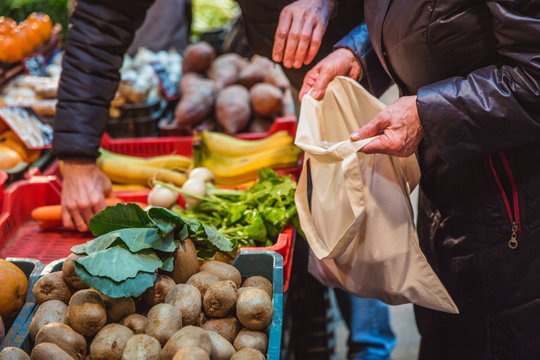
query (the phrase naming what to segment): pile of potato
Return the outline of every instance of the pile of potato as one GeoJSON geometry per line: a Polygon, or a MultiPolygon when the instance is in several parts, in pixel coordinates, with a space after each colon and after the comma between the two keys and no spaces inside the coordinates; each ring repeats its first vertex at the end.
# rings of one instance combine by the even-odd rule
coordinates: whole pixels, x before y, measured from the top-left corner
{"type": "MultiPolygon", "coordinates": [[[[241,273],[233,266],[216,260],[206,261],[199,267],[191,242],[186,240],[176,253],[174,271],[167,276],[160,273],[154,286],[148,289],[139,298],[112,298],[86,286],[75,273],[73,264],[78,255],[72,254],[65,260],[62,270],[45,275],[36,283],[33,292],[39,307],[30,325],[29,334],[35,345],[29,357],[33,360],[57,359],[126,360],[201,360],[205,359],[220,360],[265,359],[268,345],[267,330],[272,321],[273,310],[272,297],[272,283],[264,277],[254,276],[242,282],[241,273]]],[[[30,359],[21,349],[7,348],[0,353],[0,359],[30,359]]]]}
{"type": "Polygon", "coordinates": [[[208,43],[200,42],[188,46],[183,54],[182,67],[183,74],[179,86],[181,98],[175,112],[175,118],[181,128],[192,128],[210,119],[215,119],[227,134],[235,134],[248,128],[251,132],[266,131],[275,117],[295,115],[294,106],[289,82],[280,67],[265,57],[255,56],[250,61],[234,53],[228,53],[217,57],[213,48],[208,43]]]}

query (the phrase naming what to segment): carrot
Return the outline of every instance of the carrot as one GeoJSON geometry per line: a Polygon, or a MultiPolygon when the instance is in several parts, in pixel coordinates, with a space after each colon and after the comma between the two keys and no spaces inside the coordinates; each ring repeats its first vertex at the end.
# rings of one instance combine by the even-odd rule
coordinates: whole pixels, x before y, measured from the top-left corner
{"type": "MultiPolygon", "coordinates": [[[[31,215],[32,219],[38,221],[46,223],[52,223],[62,221],[62,212],[61,205],[50,205],[39,207],[33,209],[31,215]]],[[[117,204],[122,202],[122,200],[115,198],[106,198],[105,200],[106,206],[113,206],[117,204]]]]}

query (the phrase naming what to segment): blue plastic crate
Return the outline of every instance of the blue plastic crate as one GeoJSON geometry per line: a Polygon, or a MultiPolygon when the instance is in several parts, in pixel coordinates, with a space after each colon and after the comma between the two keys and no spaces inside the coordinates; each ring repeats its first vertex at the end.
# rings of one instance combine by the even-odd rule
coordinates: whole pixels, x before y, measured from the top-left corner
{"type": "MultiPolygon", "coordinates": [[[[269,340],[267,356],[267,360],[276,360],[280,359],[282,329],[283,309],[283,259],[281,255],[272,251],[259,250],[261,251],[251,251],[244,253],[240,252],[232,264],[240,271],[243,278],[258,275],[263,276],[273,282],[273,303],[274,309],[272,323],[269,330],[269,340]]],[[[34,314],[39,306],[35,306],[33,311],[21,328],[22,331],[17,344],[7,345],[21,348],[29,354],[33,345],[29,335],[29,326],[34,314]]],[[[61,271],[63,263],[63,258],[47,265],[41,274],[42,275],[57,271],[61,271]]]]}
{"type": "Polygon", "coordinates": [[[11,262],[18,266],[25,274],[28,278],[28,287],[26,295],[25,303],[9,329],[6,329],[7,333],[4,339],[0,345],[0,351],[5,347],[20,347],[27,336],[29,323],[37,306],[32,292],[34,285],[39,278],[44,267],[43,263],[39,260],[24,258],[6,258],[6,260],[11,262]]]}

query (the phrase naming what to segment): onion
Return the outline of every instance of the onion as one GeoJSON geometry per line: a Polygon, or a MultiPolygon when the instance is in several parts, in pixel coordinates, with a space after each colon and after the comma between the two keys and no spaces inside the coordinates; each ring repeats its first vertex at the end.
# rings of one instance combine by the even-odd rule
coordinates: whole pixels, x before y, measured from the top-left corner
{"type": "MultiPolygon", "coordinates": [[[[206,193],[206,184],[204,180],[200,179],[191,179],[191,178],[186,181],[182,187],[182,191],[200,197],[204,197],[206,193]]],[[[186,205],[195,205],[201,202],[201,200],[191,196],[182,193],[182,196],[186,205]]]]}
{"type": "Polygon", "coordinates": [[[161,185],[155,185],[148,195],[147,201],[148,205],[154,206],[158,206],[166,208],[170,208],[177,202],[178,198],[178,194],[175,192],[161,185]]]}
{"type": "Polygon", "coordinates": [[[202,167],[197,167],[199,168],[194,168],[189,174],[189,179],[200,179],[204,181],[205,182],[214,182],[215,178],[215,177],[212,171],[206,168],[202,167]]]}

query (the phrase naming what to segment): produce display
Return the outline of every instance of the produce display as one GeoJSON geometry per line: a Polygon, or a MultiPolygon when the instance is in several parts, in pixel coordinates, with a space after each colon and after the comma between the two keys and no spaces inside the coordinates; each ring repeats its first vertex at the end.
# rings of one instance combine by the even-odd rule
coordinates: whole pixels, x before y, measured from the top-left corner
{"type": "Polygon", "coordinates": [[[179,192],[189,206],[185,209],[176,205],[171,208],[173,212],[190,221],[196,220],[214,226],[219,234],[226,236],[233,246],[234,251],[227,251],[213,243],[198,239],[193,239],[199,256],[202,260],[218,256],[222,258],[234,258],[237,249],[241,247],[271,246],[275,241],[286,225],[291,224],[299,228],[299,224],[294,199],[296,184],[290,176],[280,177],[272,170],[263,168],[259,172],[257,181],[252,187],[242,190],[217,189],[210,181],[205,184],[203,180],[195,179],[190,180],[203,183],[203,191],[195,194],[184,186],[181,190],[160,182],[159,184],[174,191],[179,192]]]}
{"type": "MultiPolygon", "coordinates": [[[[62,270],[46,274],[34,285],[33,292],[39,307],[30,324],[29,333],[34,345],[30,359],[84,359],[88,354],[90,359],[242,359],[245,353],[263,359],[268,347],[267,331],[273,316],[272,283],[263,276],[251,276],[243,281],[240,272],[233,266],[221,261],[211,260],[199,263],[191,239],[219,243],[225,241],[212,227],[193,220],[185,220],[166,209],[154,207],[145,212],[134,204],[121,204],[106,209],[94,217],[90,225],[97,238],[91,241],[73,248],[74,253],[64,260],[62,270]]],[[[0,354],[0,359],[17,351],[7,347],[0,354]]],[[[22,359],[28,359],[28,355],[19,354],[22,359]]]]}
{"type": "Polygon", "coordinates": [[[11,18],[4,17],[0,17],[0,61],[12,63],[21,61],[23,57],[30,55],[35,49],[49,39],[52,33],[53,25],[51,20],[48,15],[39,13],[32,13],[23,21],[18,24],[11,18]]]}
{"type": "Polygon", "coordinates": [[[184,74],[180,81],[179,87],[181,96],[180,101],[176,108],[175,117],[179,128],[189,130],[201,125],[206,128],[219,128],[229,134],[235,134],[248,129],[259,132],[267,130],[275,117],[287,115],[294,115],[294,105],[290,89],[290,84],[280,68],[269,59],[259,56],[255,56],[250,60],[243,58],[237,54],[229,53],[218,56],[210,45],[202,42],[189,45],[184,52],[182,68],[184,74]]]}

